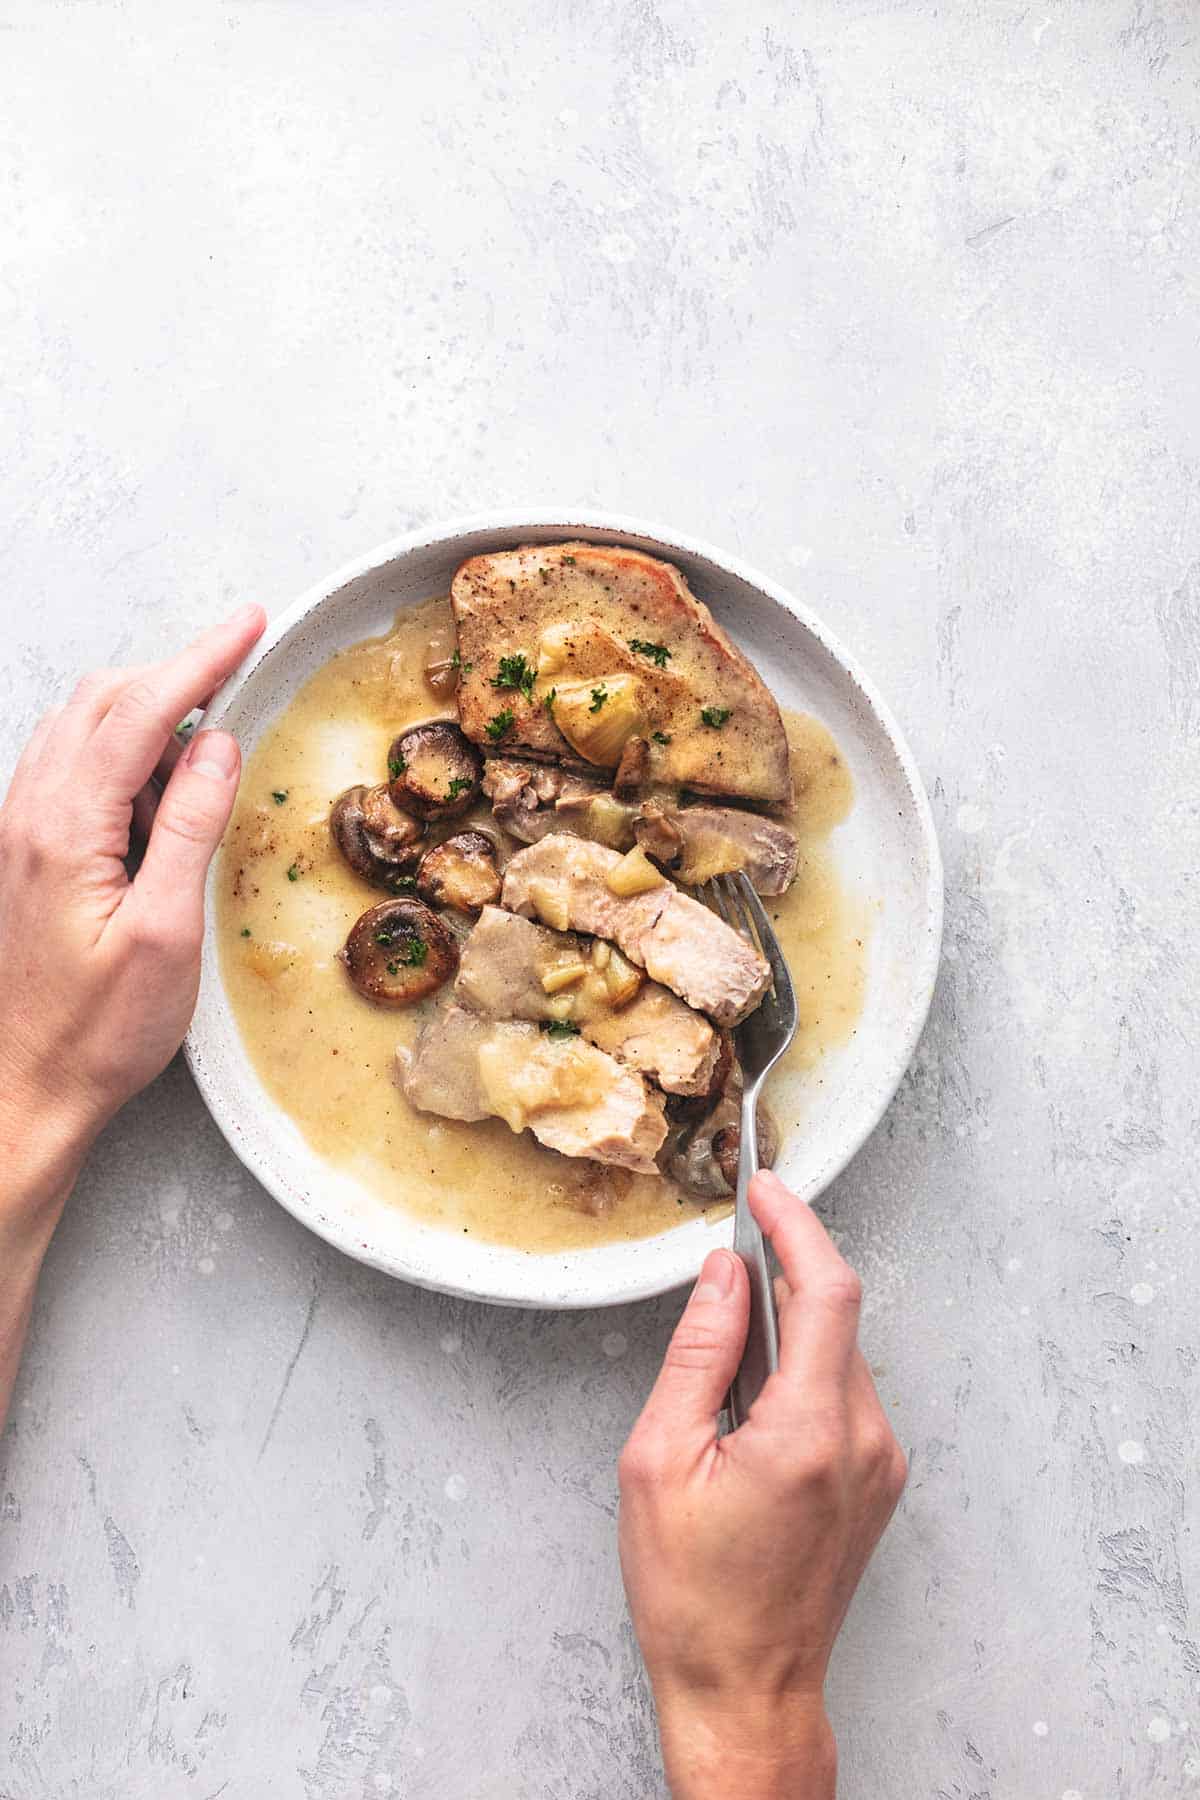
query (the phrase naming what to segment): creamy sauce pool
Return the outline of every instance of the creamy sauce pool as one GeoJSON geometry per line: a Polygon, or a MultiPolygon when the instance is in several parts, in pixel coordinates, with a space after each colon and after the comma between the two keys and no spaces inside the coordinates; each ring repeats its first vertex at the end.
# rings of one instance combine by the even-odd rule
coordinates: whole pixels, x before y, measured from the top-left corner
{"type": "MultiPolygon", "coordinates": [[[[410,1107],[392,1078],[397,1046],[411,1045],[433,1000],[406,1011],[374,1007],[354,991],[337,956],[356,917],[384,897],[350,871],[332,844],[327,820],[332,801],[351,784],[384,779],[388,746],[399,729],[432,716],[454,714],[431,696],[422,677],[431,637],[454,644],[448,601],[436,600],[402,611],[392,632],[339,653],[303,687],[248,760],[218,866],[217,919],[223,980],[248,1054],[267,1091],[295,1122],[315,1151],[386,1200],[444,1228],[540,1253],[652,1235],[703,1212],[712,1219],[728,1213],[728,1201],[702,1208],[672,1181],[563,1158],[496,1120],[467,1124],[422,1115],[410,1107]]],[[[827,839],[852,804],[852,781],[830,734],[811,717],[786,716],[798,801],[789,822],[801,840],[801,873],[788,895],[768,902],[797,990],[802,1022],[772,1099],[785,1138],[800,1086],[794,1078],[851,1035],[862,1007],[866,910],[849,899],[838,882],[827,839]]],[[[492,819],[487,803],[445,828],[440,835],[492,819]]]]}

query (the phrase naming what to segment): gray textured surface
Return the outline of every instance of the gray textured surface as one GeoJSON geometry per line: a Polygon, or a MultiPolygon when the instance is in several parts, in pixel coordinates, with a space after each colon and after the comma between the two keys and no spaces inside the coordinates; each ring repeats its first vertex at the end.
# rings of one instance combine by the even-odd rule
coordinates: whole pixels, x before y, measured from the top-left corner
{"type": "MultiPolygon", "coordinates": [[[[1200,1780],[1200,1626],[1195,1617],[1196,867],[1200,672],[1197,11],[1187,0],[957,4],[518,0],[418,8],[361,0],[56,5],[10,0],[0,16],[0,413],[3,762],[67,679],[94,662],[156,654],[245,594],[276,605],[351,554],[412,525],[492,504],[584,500],[678,522],[792,582],[864,659],[901,715],[933,790],[948,863],[948,956],[928,1038],[886,1124],[829,1197],[827,1212],[868,1283],[865,1338],[914,1469],[906,1503],[848,1623],[831,1684],[851,1800],[1126,1800],[1187,1794],[1200,1780]]],[[[650,1718],[613,1555],[615,1452],[653,1372],[677,1302],[561,1319],[478,1310],[395,1287],[310,1240],[241,1173],[177,1067],[107,1135],[53,1251],[0,1471],[0,1794],[13,1800],[637,1797],[660,1791],[650,1718]]]]}

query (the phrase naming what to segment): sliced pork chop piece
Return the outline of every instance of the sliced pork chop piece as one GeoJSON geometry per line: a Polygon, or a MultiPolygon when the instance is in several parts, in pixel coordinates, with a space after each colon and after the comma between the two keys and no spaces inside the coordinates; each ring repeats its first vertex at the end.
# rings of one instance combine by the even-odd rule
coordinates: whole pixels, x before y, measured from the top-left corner
{"type": "Polygon", "coordinates": [[[770,984],[769,964],[741,935],[665,878],[659,886],[628,898],[613,893],[606,880],[622,858],[603,846],[555,833],[517,853],[507,865],[501,899],[504,908],[561,929],[581,931],[611,940],[651,977],[718,1024],[732,1027],[756,1008],[770,984]]]}
{"type": "Polygon", "coordinates": [[[599,1013],[584,1021],[580,1029],[591,1043],[654,1080],[666,1092],[688,1097],[708,1093],[720,1054],[720,1040],[710,1021],[657,982],[648,981],[629,1004],[618,1010],[599,1013]]]}
{"type": "Polygon", "coordinates": [[[718,1035],[709,1021],[660,984],[646,981],[632,999],[618,1007],[612,1004],[602,970],[592,964],[590,947],[575,935],[555,931],[497,907],[486,907],[463,947],[454,993],[457,1001],[492,1017],[539,1021],[568,1020],[578,1025],[584,1038],[626,1065],[653,1079],[667,1092],[688,1096],[708,1093],[721,1050],[718,1035]],[[584,968],[585,974],[556,989],[556,979],[584,968]]]}
{"type": "Polygon", "coordinates": [[[642,1078],[581,1038],[556,1039],[529,1022],[493,1019],[451,1003],[438,1007],[427,1019],[412,1051],[398,1057],[398,1080],[408,1100],[421,1111],[472,1122],[491,1116],[501,1117],[517,1132],[528,1127],[540,1142],[562,1154],[652,1174],[667,1131],[663,1098],[650,1090],[642,1078]]]}
{"type": "MultiPolygon", "coordinates": [[[[545,700],[557,685],[586,682],[602,687],[606,676],[624,679],[612,692],[639,715],[637,733],[652,743],[650,777],[656,782],[783,807],[792,799],[788,746],[780,709],[760,677],[671,564],[622,547],[569,543],[555,546],[527,546],[472,558],[459,568],[450,590],[463,672],[457,695],[462,729],[478,745],[552,761],[575,761],[584,750],[569,745],[545,700]],[[497,687],[518,674],[517,657],[536,678],[497,687]]],[[[607,745],[593,759],[603,768],[616,768],[622,745],[607,745]]]]}
{"type": "Polygon", "coordinates": [[[797,873],[799,849],[795,835],[779,822],[734,807],[668,807],[657,801],[644,802],[634,834],[649,857],[672,870],[685,885],[698,886],[718,875],[742,869],[758,893],[765,896],[781,895],[789,888],[797,873]]]}

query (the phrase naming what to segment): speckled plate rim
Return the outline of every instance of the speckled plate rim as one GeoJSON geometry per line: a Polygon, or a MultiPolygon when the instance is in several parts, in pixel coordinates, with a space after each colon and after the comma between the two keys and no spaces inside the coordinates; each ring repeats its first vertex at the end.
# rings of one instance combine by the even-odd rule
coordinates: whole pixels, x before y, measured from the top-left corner
{"type": "MultiPolygon", "coordinates": [[[[201,1001],[184,1045],[185,1057],[208,1109],[234,1152],[265,1188],[299,1221],[348,1256],[423,1288],[495,1304],[564,1309],[623,1304],[655,1296],[693,1279],[707,1250],[732,1241],[732,1221],[714,1227],[693,1220],[653,1237],[582,1249],[537,1254],[474,1240],[469,1244],[396,1208],[387,1209],[389,1221],[404,1217],[409,1241],[401,1255],[371,1238],[372,1209],[330,1205],[325,1195],[342,1181],[303,1141],[295,1125],[256,1082],[221,985],[214,931],[214,871],[209,878],[201,1001]],[[263,1147],[245,1129],[246,1092],[219,1074],[220,1048],[213,1042],[217,1019],[232,1038],[254,1090],[250,1104],[279,1128],[263,1147]],[[279,1163],[290,1156],[310,1165],[309,1176],[298,1182],[279,1163]]],[[[902,1080],[927,1019],[939,967],[943,917],[943,877],[941,856],[929,801],[908,745],[886,704],[864,672],[817,617],[779,585],[703,539],[627,515],[555,506],[490,512],[430,525],[377,546],[315,584],[272,620],[247,662],[214,698],[201,724],[219,728],[290,634],[348,585],[398,560],[485,532],[532,542],[602,533],[664,557],[696,560],[749,587],[789,615],[840,675],[887,744],[911,812],[922,921],[913,941],[904,1013],[894,1021],[890,1051],[864,1090],[851,1124],[800,1180],[784,1165],[782,1170],[802,1201],[811,1202],[839,1175],[878,1125],[902,1080]]]]}

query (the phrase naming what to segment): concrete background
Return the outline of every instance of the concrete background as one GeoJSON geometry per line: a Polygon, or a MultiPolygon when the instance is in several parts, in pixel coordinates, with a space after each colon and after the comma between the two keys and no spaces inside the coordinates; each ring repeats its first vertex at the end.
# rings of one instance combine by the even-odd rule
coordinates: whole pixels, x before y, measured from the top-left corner
{"type": "MultiPolygon", "coordinates": [[[[245,595],[276,607],[340,561],[408,527],[493,505],[581,501],[660,518],[712,538],[794,586],[867,663],[908,729],[935,800],[949,874],[946,960],[930,1031],[886,1122],[824,1207],[868,1285],[864,1338],[914,1471],[902,1510],[852,1612],[830,1682],[849,1800],[1129,1800],[1200,1793],[1200,1636],[1195,1486],[1197,1019],[1195,900],[1200,709],[1198,11],[1186,0],[793,1],[519,0],[417,6],[374,0],[0,0],[0,598],[4,620],[0,761],[6,770],[37,715],[89,664],[158,655],[245,595]]],[[[510,1315],[406,1291],[305,1236],[239,1168],[177,1066],[109,1131],[53,1249],[0,1467],[0,1794],[7,1800],[637,1799],[662,1793],[652,1722],[616,1569],[614,1457],[657,1364],[678,1299],[601,1315],[510,1315]]]]}

